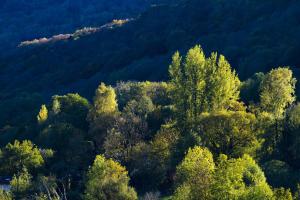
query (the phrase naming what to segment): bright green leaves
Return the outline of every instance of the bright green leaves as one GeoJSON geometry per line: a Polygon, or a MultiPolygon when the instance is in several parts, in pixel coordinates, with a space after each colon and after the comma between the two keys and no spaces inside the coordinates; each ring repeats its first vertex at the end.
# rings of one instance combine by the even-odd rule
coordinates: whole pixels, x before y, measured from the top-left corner
{"type": "Polygon", "coordinates": [[[98,155],[95,160],[93,165],[88,172],[87,177],[86,188],[84,198],[86,200],[106,199],[123,200],[133,200],[137,199],[137,195],[133,188],[128,186],[129,180],[128,174],[125,168],[118,163],[110,159],[107,159],[100,155],[98,155]]]}
{"type": "Polygon", "coordinates": [[[176,172],[176,181],[178,186],[175,192],[174,199],[178,200],[189,199],[201,199],[205,200],[207,199],[211,199],[211,195],[210,188],[213,181],[213,174],[215,167],[212,154],[208,149],[199,147],[195,147],[194,149],[189,149],[188,153],[183,160],[177,167],[176,172]]]}
{"type": "Polygon", "coordinates": [[[177,112],[177,120],[180,126],[187,127],[194,129],[193,126],[196,123],[197,119],[202,112],[208,112],[226,109],[230,106],[231,102],[239,99],[239,92],[240,82],[234,70],[232,70],[230,65],[223,55],[219,56],[214,52],[209,58],[206,58],[203,51],[200,46],[196,46],[189,50],[184,60],[183,61],[178,52],[174,54],[172,62],[169,68],[169,72],[172,86],[171,93],[174,105],[177,112]]]}
{"type": "Polygon", "coordinates": [[[5,146],[0,153],[1,172],[2,170],[5,175],[11,175],[19,172],[25,168],[29,170],[33,170],[40,167],[44,164],[44,160],[40,151],[35,145],[31,142],[27,140],[20,142],[16,140],[14,143],[10,143],[5,146]]]}
{"type": "Polygon", "coordinates": [[[293,76],[292,71],[287,68],[278,68],[271,71],[266,75],[261,84],[260,89],[261,91],[260,96],[261,106],[263,110],[272,114],[277,118],[282,117],[283,114],[286,108],[290,105],[295,101],[295,88],[296,80],[293,76]]]}

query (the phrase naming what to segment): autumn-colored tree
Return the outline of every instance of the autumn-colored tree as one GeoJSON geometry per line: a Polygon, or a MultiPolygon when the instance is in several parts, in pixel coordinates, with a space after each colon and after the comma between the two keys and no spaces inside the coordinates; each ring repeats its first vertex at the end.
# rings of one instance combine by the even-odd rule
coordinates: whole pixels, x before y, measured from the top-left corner
{"type": "Polygon", "coordinates": [[[38,123],[41,124],[45,122],[48,118],[48,111],[46,105],[42,105],[40,110],[37,116],[38,123]]]}

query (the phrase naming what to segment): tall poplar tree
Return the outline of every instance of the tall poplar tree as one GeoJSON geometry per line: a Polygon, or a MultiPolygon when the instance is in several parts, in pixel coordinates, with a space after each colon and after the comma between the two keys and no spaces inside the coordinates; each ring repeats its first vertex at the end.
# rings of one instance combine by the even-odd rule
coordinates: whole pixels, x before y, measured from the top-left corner
{"type": "Polygon", "coordinates": [[[204,53],[201,47],[198,45],[189,50],[183,61],[182,58],[178,52],[175,53],[172,59],[172,63],[169,68],[169,72],[171,80],[171,86],[172,84],[171,92],[173,103],[175,107],[178,125],[185,130],[195,130],[196,123],[201,113],[221,110],[229,108],[232,102],[239,99],[240,80],[238,79],[237,75],[223,55],[218,56],[217,53],[212,53],[210,57],[206,58],[204,53]]]}

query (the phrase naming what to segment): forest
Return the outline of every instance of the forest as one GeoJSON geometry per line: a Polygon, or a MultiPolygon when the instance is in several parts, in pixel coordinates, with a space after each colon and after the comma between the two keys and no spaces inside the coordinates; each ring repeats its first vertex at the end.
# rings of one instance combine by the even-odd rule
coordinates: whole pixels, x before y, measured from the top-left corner
{"type": "Polygon", "coordinates": [[[268,72],[259,72],[242,82],[224,55],[215,52],[207,55],[199,44],[184,53],[177,51],[173,55],[168,68],[167,80],[163,82],[150,82],[119,81],[112,86],[102,83],[96,88],[92,102],[77,93],[68,93],[64,95],[54,95],[49,103],[40,104],[34,121],[27,123],[23,134],[10,132],[1,136],[0,174],[7,176],[10,191],[0,190],[0,200],[78,200],[133,200],[137,199],[148,200],[227,200],[237,199],[242,200],[300,200],[300,149],[300,105],[296,98],[296,79],[288,66],[275,66],[268,72]]]}
{"type": "MultiPolygon", "coordinates": [[[[138,0],[120,0],[119,4],[114,0],[109,1],[113,5],[108,5],[108,13],[118,13],[105,20],[98,16],[103,15],[103,0],[91,0],[87,2],[83,0],[61,0],[52,5],[50,0],[23,0],[28,6],[15,7],[7,5],[19,5],[20,0],[6,0],[4,5],[0,5],[5,12],[0,11],[0,28],[3,27],[2,34],[9,36],[19,32],[8,27],[7,23],[25,32],[27,29],[37,34],[21,33],[20,40],[10,39],[4,35],[0,46],[5,48],[0,54],[0,110],[4,113],[0,115],[0,128],[9,125],[12,132],[22,133],[27,130],[26,123],[32,123],[41,103],[48,103],[53,94],[63,95],[67,93],[78,93],[91,101],[95,89],[101,81],[114,86],[119,81],[168,81],[168,65],[173,53],[178,50],[184,54],[194,45],[201,44],[208,54],[215,51],[224,54],[239,75],[240,80],[244,81],[256,73],[261,72],[267,73],[275,66],[283,66],[288,65],[296,78],[300,80],[300,60],[298,55],[300,50],[299,24],[300,20],[300,1],[296,0],[176,0],[145,1],[145,8],[132,9],[138,0]],[[100,31],[86,36],[72,37],[63,41],[51,42],[46,44],[17,47],[20,42],[44,37],[48,38],[61,33],[73,33],[86,26],[100,27],[114,19],[123,19],[132,18],[132,20],[120,26],[112,28],[106,28],[100,31]],[[81,5],[77,15],[79,25],[65,29],[72,21],[72,9],[66,9],[71,5],[81,5]],[[33,18],[22,17],[10,9],[32,11],[33,18]],[[48,27],[53,27],[57,21],[62,22],[62,26],[57,27],[57,31],[42,31],[48,27]],[[9,51],[3,41],[14,44],[16,48],[9,51]],[[156,2],[168,2],[153,6],[148,5],[156,2]],[[139,14],[132,14],[130,10],[136,10],[139,14]],[[1,17],[6,13],[12,13],[5,18],[1,17]],[[48,21],[41,24],[37,20],[48,21]],[[22,21],[17,23],[13,19],[22,21]],[[38,5],[42,8],[37,9],[38,5]]],[[[299,96],[300,90],[298,85],[296,92],[299,96]]]]}

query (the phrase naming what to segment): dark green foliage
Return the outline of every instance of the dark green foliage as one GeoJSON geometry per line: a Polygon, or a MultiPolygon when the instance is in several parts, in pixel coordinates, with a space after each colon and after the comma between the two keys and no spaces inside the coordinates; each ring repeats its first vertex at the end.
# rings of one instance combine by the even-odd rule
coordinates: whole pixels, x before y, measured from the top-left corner
{"type": "Polygon", "coordinates": [[[253,76],[242,83],[240,95],[242,101],[248,104],[251,103],[258,103],[259,101],[259,97],[260,85],[265,75],[262,73],[255,73],[253,76]]]}
{"type": "MultiPolygon", "coordinates": [[[[296,1],[251,1],[239,0],[235,1],[187,0],[179,1],[172,4],[168,0],[166,5],[161,5],[150,8],[134,21],[117,28],[102,31],[89,36],[78,39],[19,49],[13,52],[11,56],[0,59],[1,84],[1,108],[4,107],[5,114],[0,116],[7,118],[1,124],[5,125],[15,120],[15,116],[10,116],[12,108],[6,108],[7,104],[2,102],[8,100],[13,102],[19,91],[34,92],[49,95],[76,91],[90,98],[93,94],[94,89],[100,80],[111,83],[121,80],[158,80],[167,79],[167,67],[172,54],[179,49],[182,53],[195,44],[202,44],[208,54],[214,50],[225,55],[239,75],[242,81],[260,71],[265,72],[269,71],[272,67],[282,65],[290,65],[296,76],[300,76],[299,66],[300,62],[298,54],[300,47],[298,34],[299,30],[298,24],[300,3],[296,1]]],[[[76,18],[75,22],[89,21],[88,25],[99,23],[98,16],[107,15],[111,18],[118,18],[119,16],[97,10],[98,6],[110,10],[109,3],[100,1],[84,3],[78,8],[81,12],[76,13],[83,18],[76,18]],[[90,18],[85,17],[90,11],[95,14],[90,18]]],[[[44,9],[49,9],[53,12],[55,6],[62,8],[54,11],[63,14],[58,17],[60,22],[63,18],[62,26],[73,17],[67,15],[66,8],[74,1],[62,1],[47,8],[44,3],[49,1],[44,0],[39,4],[34,2],[31,8],[44,14],[44,9]],[[41,5],[41,9],[37,9],[36,5],[41,5]]],[[[109,1],[123,8],[131,7],[136,8],[136,1],[123,2],[109,1]]],[[[17,19],[24,19],[33,18],[34,14],[29,16],[23,14],[17,19]]],[[[121,13],[117,8],[113,13],[121,13]]],[[[47,24],[52,24],[46,16],[47,24]]],[[[10,36],[16,31],[9,31],[10,36]]],[[[35,109],[40,108],[37,104],[35,109]]]]}
{"type": "Polygon", "coordinates": [[[0,150],[0,173],[11,177],[11,192],[7,194],[0,193],[5,198],[54,199],[90,200],[101,199],[137,199],[138,195],[147,199],[167,195],[179,200],[192,200],[203,199],[208,200],[223,199],[292,200],[291,191],[295,191],[300,179],[299,155],[299,104],[295,103],[295,81],[292,71],[288,68],[276,68],[265,74],[259,73],[241,84],[239,78],[226,59],[214,52],[207,59],[199,45],[189,50],[185,59],[181,60],[179,53],[175,53],[170,69],[171,80],[167,83],[163,82],[120,82],[114,87],[102,83],[96,88],[92,106],[88,100],[77,94],[55,95],[49,104],[43,104],[33,117],[34,121],[25,124],[21,123],[20,127],[25,127],[23,135],[19,126],[6,126],[0,131],[3,144],[8,140],[14,140],[19,137],[31,138],[38,146],[27,140],[8,144],[0,150]],[[240,89],[243,101],[239,99],[240,89]]]}
{"type": "Polygon", "coordinates": [[[260,139],[259,131],[256,124],[256,119],[254,115],[250,113],[242,112],[229,112],[224,111],[220,112],[208,114],[203,114],[200,120],[199,129],[199,133],[202,139],[203,144],[211,150],[216,155],[225,154],[231,157],[240,157],[245,154],[255,155],[256,151],[260,148],[260,144],[259,137],[260,139]]]}
{"type": "Polygon", "coordinates": [[[14,173],[18,173],[22,171],[24,167],[25,168],[31,171],[34,171],[44,165],[45,161],[42,156],[40,150],[30,141],[26,140],[21,142],[16,140],[14,143],[10,143],[0,150],[0,166],[1,174],[6,175],[13,175],[14,173]]]}
{"type": "Polygon", "coordinates": [[[280,187],[291,188],[295,189],[296,185],[299,180],[300,173],[295,170],[285,162],[277,160],[272,160],[263,164],[263,168],[265,172],[268,182],[269,183],[274,187],[278,188],[280,187]]]}

